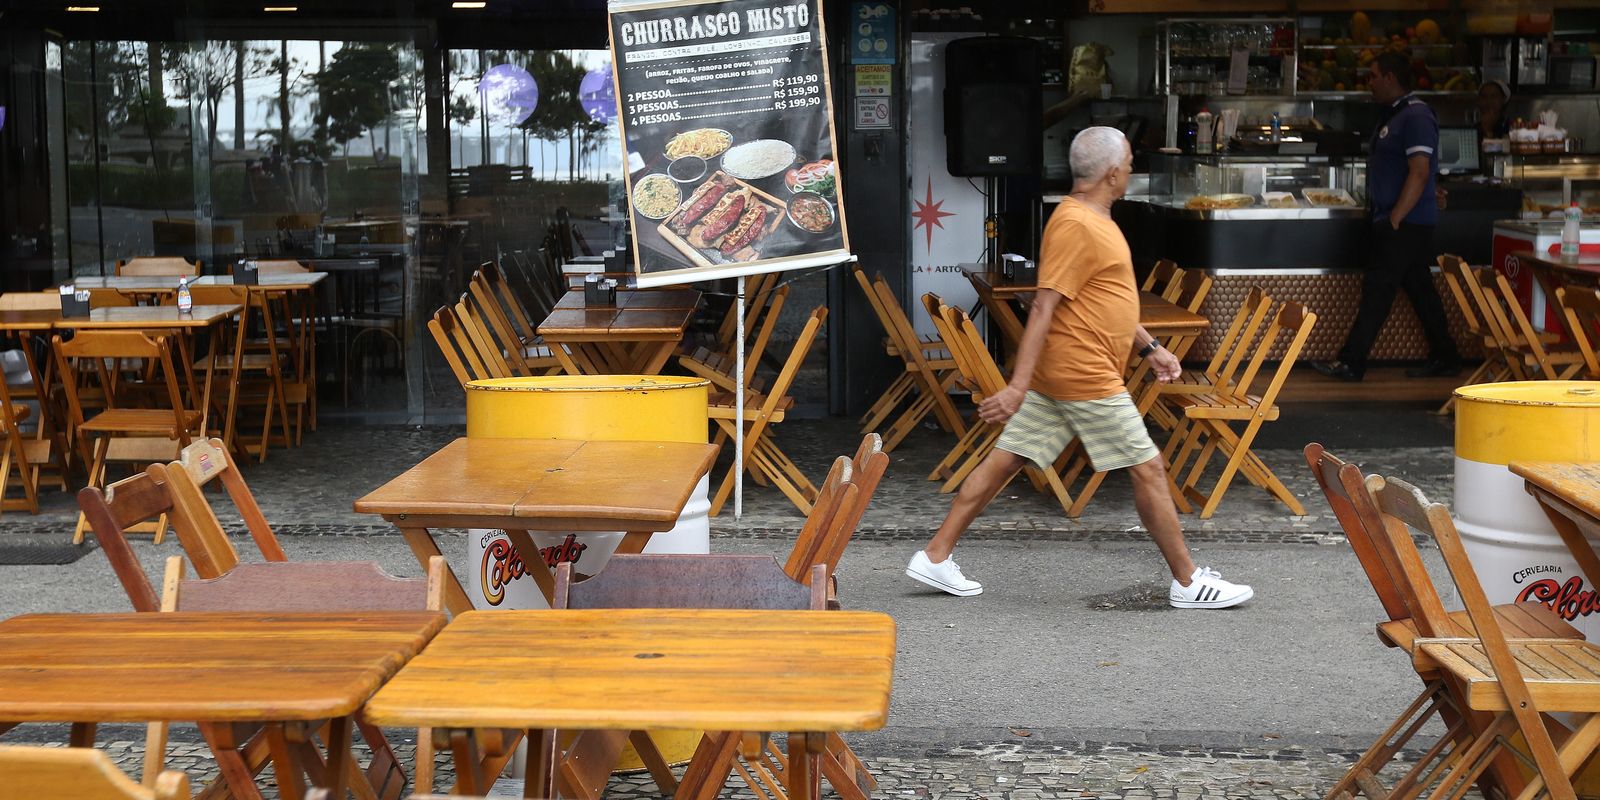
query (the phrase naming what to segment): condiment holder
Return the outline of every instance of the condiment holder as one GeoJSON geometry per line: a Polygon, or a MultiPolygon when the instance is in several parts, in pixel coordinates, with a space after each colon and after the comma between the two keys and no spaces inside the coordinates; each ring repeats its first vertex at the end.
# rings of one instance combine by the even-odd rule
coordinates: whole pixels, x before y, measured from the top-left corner
{"type": "Polygon", "coordinates": [[[81,318],[90,316],[91,306],[91,293],[87,290],[77,290],[72,284],[61,286],[60,291],[61,314],[65,318],[81,318]]]}
{"type": "Polygon", "coordinates": [[[617,284],[615,280],[603,279],[597,274],[585,275],[584,286],[585,306],[592,306],[607,307],[616,305],[617,284]]]}
{"type": "Polygon", "coordinates": [[[235,285],[259,285],[259,277],[258,262],[254,259],[237,259],[233,266],[233,281],[235,285]]]}

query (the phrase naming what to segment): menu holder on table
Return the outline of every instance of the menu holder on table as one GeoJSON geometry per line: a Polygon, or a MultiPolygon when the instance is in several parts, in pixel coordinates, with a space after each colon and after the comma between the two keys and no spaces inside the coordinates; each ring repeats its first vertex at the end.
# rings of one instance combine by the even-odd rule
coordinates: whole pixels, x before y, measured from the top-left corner
{"type": "Polygon", "coordinates": [[[259,285],[259,277],[258,262],[253,259],[237,259],[233,266],[233,284],[238,285],[259,285]]]}
{"type": "Polygon", "coordinates": [[[90,299],[92,294],[87,290],[77,290],[71,284],[61,287],[60,293],[61,313],[64,318],[81,318],[90,316],[91,306],[90,299]]]}

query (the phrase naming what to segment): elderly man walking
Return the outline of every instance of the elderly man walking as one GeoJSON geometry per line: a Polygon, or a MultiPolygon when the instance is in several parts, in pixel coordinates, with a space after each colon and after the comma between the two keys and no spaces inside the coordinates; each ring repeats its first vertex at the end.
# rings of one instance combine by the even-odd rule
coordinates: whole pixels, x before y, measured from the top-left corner
{"type": "Polygon", "coordinates": [[[957,597],[981,594],[981,584],[965,576],[950,554],[973,520],[1028,461],[1048,470],[1074,437],[1081,440],[1096,471],[1127,469],[1133,481],[1137,513],[1167,562],[1173,577],[1168,598],[1173,607],[1215,609],[1239,605],[1254,596],[1251,587],[1227,582],[1213,569],[1196,567],[1187,548],[1165,477],[1165,466],[1123,382],[1123,368],[1131,351],[1149,360],[1158,379],[1168,382],[1181,374],[1180,362],[1139,324],[1139,301],[1128,244],[1110,215],[1111,205],[1125,194],[1132,169],[1132,149],[1120,130],[1092,126],[1074,137],[1069,156],[1075,180],[1071,195],[1053,212],[1043,238],[1037,289],[1009,385],[980,404],[979,417],[988,422],[1006,424],[997,446],[963,484],[944,523],[924,549],[912,556],[906,575],[957,597]]]}

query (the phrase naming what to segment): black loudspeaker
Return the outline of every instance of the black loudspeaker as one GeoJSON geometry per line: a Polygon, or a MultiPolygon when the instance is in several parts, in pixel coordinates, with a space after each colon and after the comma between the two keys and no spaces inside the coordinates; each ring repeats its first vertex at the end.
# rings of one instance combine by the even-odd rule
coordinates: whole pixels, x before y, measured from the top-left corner
{"type": "Polygon", "coordinates": [[[1042,169],[1042,115],[1041,46],[1036,40],[1019,37],[978,37],[950,41],[945,54],[945,132],[947,140],[947,169],[952,176],[978,176],[1038,175],[1042,169]]]}

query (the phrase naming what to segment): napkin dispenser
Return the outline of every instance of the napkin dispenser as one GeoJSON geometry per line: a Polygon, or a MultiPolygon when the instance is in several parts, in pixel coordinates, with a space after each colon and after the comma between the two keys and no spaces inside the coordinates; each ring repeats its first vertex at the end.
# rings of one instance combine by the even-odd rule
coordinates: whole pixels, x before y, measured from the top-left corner
{"type": "Polygon", "coordinates": [[[259,277],[258,262],[254,259],[237,259],[233,267],[233,284],[238,285],[259,285],[259,277]]]}
{"type": "Polygon", "coordinates": [[[1034,262],[1020,255],[1007,253],[1002,255],[1002,274],[1007,278],[1018,283],[1033,283],[1037,281],[1037,268],[1034,262]]]}
{"type": "Polygon", "coordinates": [[[585,306],[614,306],[616,302],[616,282],[612,280],[604,280],[597,273],[585,276],[584,284],[585,306]]]}
{"type": "Polygon", "coordinates": [[[87,290],[78,290],[71,284],[60,287],[60,295],[61,313],[64,318],[81,318],[90,316],[91,305],[90,301],[91,293],[87,290]]]}

